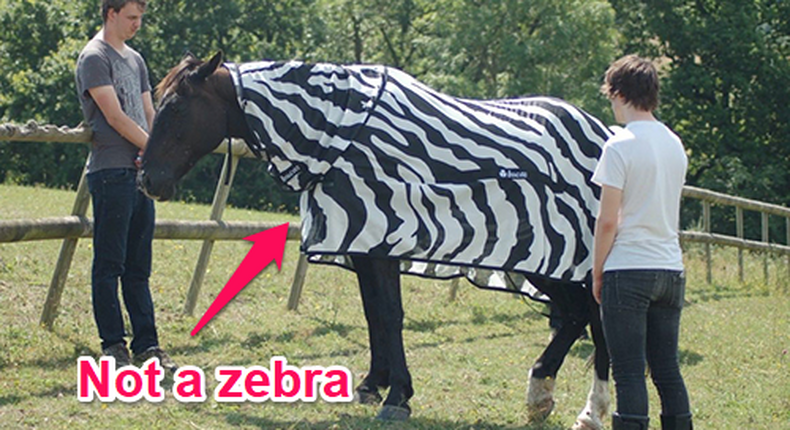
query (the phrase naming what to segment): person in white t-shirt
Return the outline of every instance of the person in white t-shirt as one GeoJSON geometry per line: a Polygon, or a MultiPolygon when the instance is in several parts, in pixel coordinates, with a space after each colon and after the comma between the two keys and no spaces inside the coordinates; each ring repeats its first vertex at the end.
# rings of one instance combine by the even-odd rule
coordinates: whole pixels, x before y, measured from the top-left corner
{"type": "Polygon", "coordinates": [[[652,114],[658,104],[659,82],[653,63],[634,55],[628,55],[614,62],[607,71],[601,90],[611,101],[616,121],[626,125],[607,141],[593,178],[602,188],[600,209],[595,228],[593,274],[593,296],[600,303],[606,341],[610,354],[618,407],[612,418],[613,430],[648,430],[648,397],[645,376],[645,364],[649,365],[652,379],[661,400],[661,429],[693,429],[688,396],[678,363],[678,343],[680,319],[685,289],[684,268],[679,240],[679,208],[688,162],[681,140],[652,114]]]}

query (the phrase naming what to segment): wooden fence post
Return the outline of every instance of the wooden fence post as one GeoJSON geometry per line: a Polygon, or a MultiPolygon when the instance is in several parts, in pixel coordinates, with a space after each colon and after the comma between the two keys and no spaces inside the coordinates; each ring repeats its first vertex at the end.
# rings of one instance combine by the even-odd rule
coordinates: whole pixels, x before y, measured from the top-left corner
{"type": "MultiPolygon", "coordinates": [[[[223,164],[214,197],[210,216],[210,220],[215,221],[221,220],[227,201],[233,179],[237,170],[239,157],[235,155],[231,151],[225,155],[223,164]]],[[[205,240],[202,245],[187,295],[183,313],[190,316],[193,314],[213,248],[214,240],[205,240]]]]}
{"type": "MultiPolygon", "coordinates": [[[[762,211],[761,216],[762,242],[769,244],[769,215],[762,211]]],[[[769,270],[768,265],[769,253],[765,251],[763,260],[764,270],[764,279],[767,285],[769,278],[769,270]]]]}
{"type": "Polygon", "coordinates": [[[452,279],[450,288],[449,297],[449,302],[453,302],[455,301],[457,297],[457,293],[459,286],[459,277],[456,277],[452,279]]]}
{"type": "Polygon", "coordinates": [[[287,310],[296,310],[298,306],[308,266],[308,260],[305,254],[300,253],[300,256],[297,265],[287,306],[287,310]]]}
{"type": "MultiPolygon", "coordinates": [[[[705,233],[711,234],[711,218],[710,213],[711,203],[707,201],[703,201],[703,226],[705,233]]],[[[709,243],[705,243],[706,263],[706,279],[708,284],[712,284],[712,268],[711,247],[709,243]]]]}
{"type": "MultiPolygon", "coordinates": [[[[47,329],[51,330],[57,314],[63,291],[72,260],[77,246],[78,238],[67,238],[63,240],[56,266],[50,285],[40,320],[40,324],[47,329]]],[[[78,184],[77,193],[71,214],[78,216],[85,216],[90,202],[90,194],[88,188],[86,175],[87,171],[87,162],[83,171],[78,184]]]]}
{"type": "MultiPolygon", "coordinates": [[[[736,206],[736,227],[737,237],[743,241],[744,235],[743,214],[743,210],[740,206],[736,206]]],[[[739,247],[738,250],[738,272],[740,284],[744,282],[744,270],[743,253],[743,249],[739,247]]]]}

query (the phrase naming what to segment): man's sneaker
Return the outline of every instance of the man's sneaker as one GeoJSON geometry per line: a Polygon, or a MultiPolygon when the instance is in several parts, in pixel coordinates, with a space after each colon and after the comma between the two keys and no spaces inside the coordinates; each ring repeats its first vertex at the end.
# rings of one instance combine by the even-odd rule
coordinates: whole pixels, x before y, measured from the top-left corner
{"type": "Polygon", "coordinates": [[[116,368],[118,368],[132,364],[129,351],[125,343],[121,342],[108,347],[103,349],[101,354],[104,356],[113,357],[115,360],[115,364],[116,368]]]}
{"type": "Polygon", "coordinates": [[[178,367],[168,354],[158,346],[153,346],[139,354],[135,354],[134,358],[137,365],[140,366],[150,359],[155,357],[159,359],[160,365],[165,369],[175,373],[178,367]]]}

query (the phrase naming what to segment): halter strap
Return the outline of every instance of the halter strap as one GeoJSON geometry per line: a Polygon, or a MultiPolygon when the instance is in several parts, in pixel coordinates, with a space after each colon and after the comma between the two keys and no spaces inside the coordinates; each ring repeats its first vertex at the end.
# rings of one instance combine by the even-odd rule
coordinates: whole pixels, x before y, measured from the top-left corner
{"type": "Polygon", "coordinates": [[[233,85],[236,92],[236,96],[242,110],[245,108],[246,102],[243,97],[243,84],[238,66],[234,63],[227,62],[222,65],[228,69],[231,75],[233,85]]]}
{"type": "MultiPolygon", "coordinates": [[[[229,70],[231,77],[233,86],[236,93],[237,102],[243,113],[247,112],[246,111],[247,100],[243,97],[244,91],[244,87],[240,71],[236,63],[227,62],[222,65],[229,70]]],[[[254,145],[244,137],[245,144],[259,160],[263,158],[261,151],[254,145]]],[[[227,139],[230,139],[229,134],[227,139]]],[[[229,149],[230,147],[230,141],[229,143],[229,149]]]]}

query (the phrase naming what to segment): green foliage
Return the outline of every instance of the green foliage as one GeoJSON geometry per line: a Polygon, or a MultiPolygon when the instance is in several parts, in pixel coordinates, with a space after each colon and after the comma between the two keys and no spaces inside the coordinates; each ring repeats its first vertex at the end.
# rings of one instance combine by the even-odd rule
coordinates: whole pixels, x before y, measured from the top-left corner
{"type": "MultiPolygon", "coordinates": [[[[439,89],[464,97],[511,97],[528,94],[546,94],[566,98],[600,116],[610,118],[605,101],[596,94],[600,75],[616,50],[617,33],[613,26],[613,12],[606,2],[577,0],[564,2],[513,0],[503,1],[429,0],[221,0],[208,3],[194,0],[150,1],[141,31],[129,43],[147,59],[153,83],[157,83],[187,50],[204,58],[222,49],[229,61],[296,58],[311,61],[384,63],[405,70],[439,89]]],[[[0,16],[0,116],[4,121],[37,119],[40,123],[76,125],[82,118],[74,87],[73,69],[78,52],[102,25],[95,0],[41,2],[27,0],[2,4],[0,16]]],[[[84,163],[85,148],[58,145],[4,144],[0,146],[0,181],[63,187],[74,187],[84,163]]],[[[266,165],[245,161],[239,169],[230,199],[237,206],[295,211],[298,196],[279,190],[265,173],[266,165]]],[[[182,184],[180,196],[187,200],[210,202],[220,162],[212,159],[201,162],[182,184]]]]}
{"type": "MultiPolygon", "coordinates": [[[[790,107],[786,102],[790,97],[790,6],[787,1],[759,0],[745,2],[741,0],[709,0],[704,2],[681,0],[659,1],[611,0],[618,13],[618,25],[624,32],[625,50],[651,56],[660,60],[664,66],[661,115],[681,136],[690,154],[689,184],[784,205],[790,204],[790,175],[788,171],[790,155],[790,107]]],[[[718,228],[726,228],[720,224],[725,220],[717,220],[718,228]]]]}
{"type": "MultiPolygon", "coordinates": [[[[207,3],[194,0],[151,1],[140,33],[130,42],[148,61],[153,83],[157,83],[187,50],[205,58],[221,48],[229,61],[250,61],[263,58],[313,61],[382,63],[401,68],[440,90],[462,97],[487,98],[542,94],[568,99],[609,123],[613,121],[607,101],[598,94],[599,80],[608,63],[624,52],[636,52],[656,59],[661,65],[663,80],[663,104],[658,114],[681,135],[690,153],[689,184],[786,205],[790,203],[790,106],[790,2],[775,0],[642,1],[636,0],[334,0],[221,0],[207,3]]],[[[22,1],[0,2],[0,119],[8,121],[77,125],[82,118],[74,88],[73,67],[78,52],[102,25],[95,0],[22,1]]],[[[1,144],[0,149],[0,181],[74,188],[84,163],[86,148],[59,145],[1,144]]],[[[293,210],[297,199],[275,187],[257,162],[243,162],[230,199],[237,206],[293,210]]],[[[180,195],[187,200],[210,201],[220,161],[206,159],[184,181],[180,195]]],[[[729,230],[729,219],[715,219],[718,230],[729,230]]],[[[684,217],[684,226],[694,222],[698,215],[692,211],[684,217]]]]}
{"type": "MultiPolygon", "coordinates": [[[[73,72],[78,54],[84,43],[80,40],[86,32],[86,5],[93,2],[78,3],[62,1],[49,2],[25,0],[11,3],[0,9],[0,71],[0,120],[24,122],[33,119],[42,124],[50,123],[76,125],[83,119],[76,96],[73,72]]],[[[27,144],[5,143],[0,146],[0,180],[28,184],[44,184],[55,187],[75,187],[85,162],[87,148],[74,145],[52,144],[27,144]]]]}
{"type": "Polygon", "coordinates": [[[618,34],[614,27],[614,13],[607,2],[583,0],[573,1],[490,0],[486,1],[447,1],[437,8],[441,12],[440,19],[434,20],[436,42],[428,45],[437,50],[427,57],[423,68],[431,78],[426,80],[445,83],[451,92],[477,98],[501,98],[533,94],[548,95],[563,98],[589,110],[595,115],[608,118],[608,102],[597,94],[602,72],[616,54],[618,34]]]}

